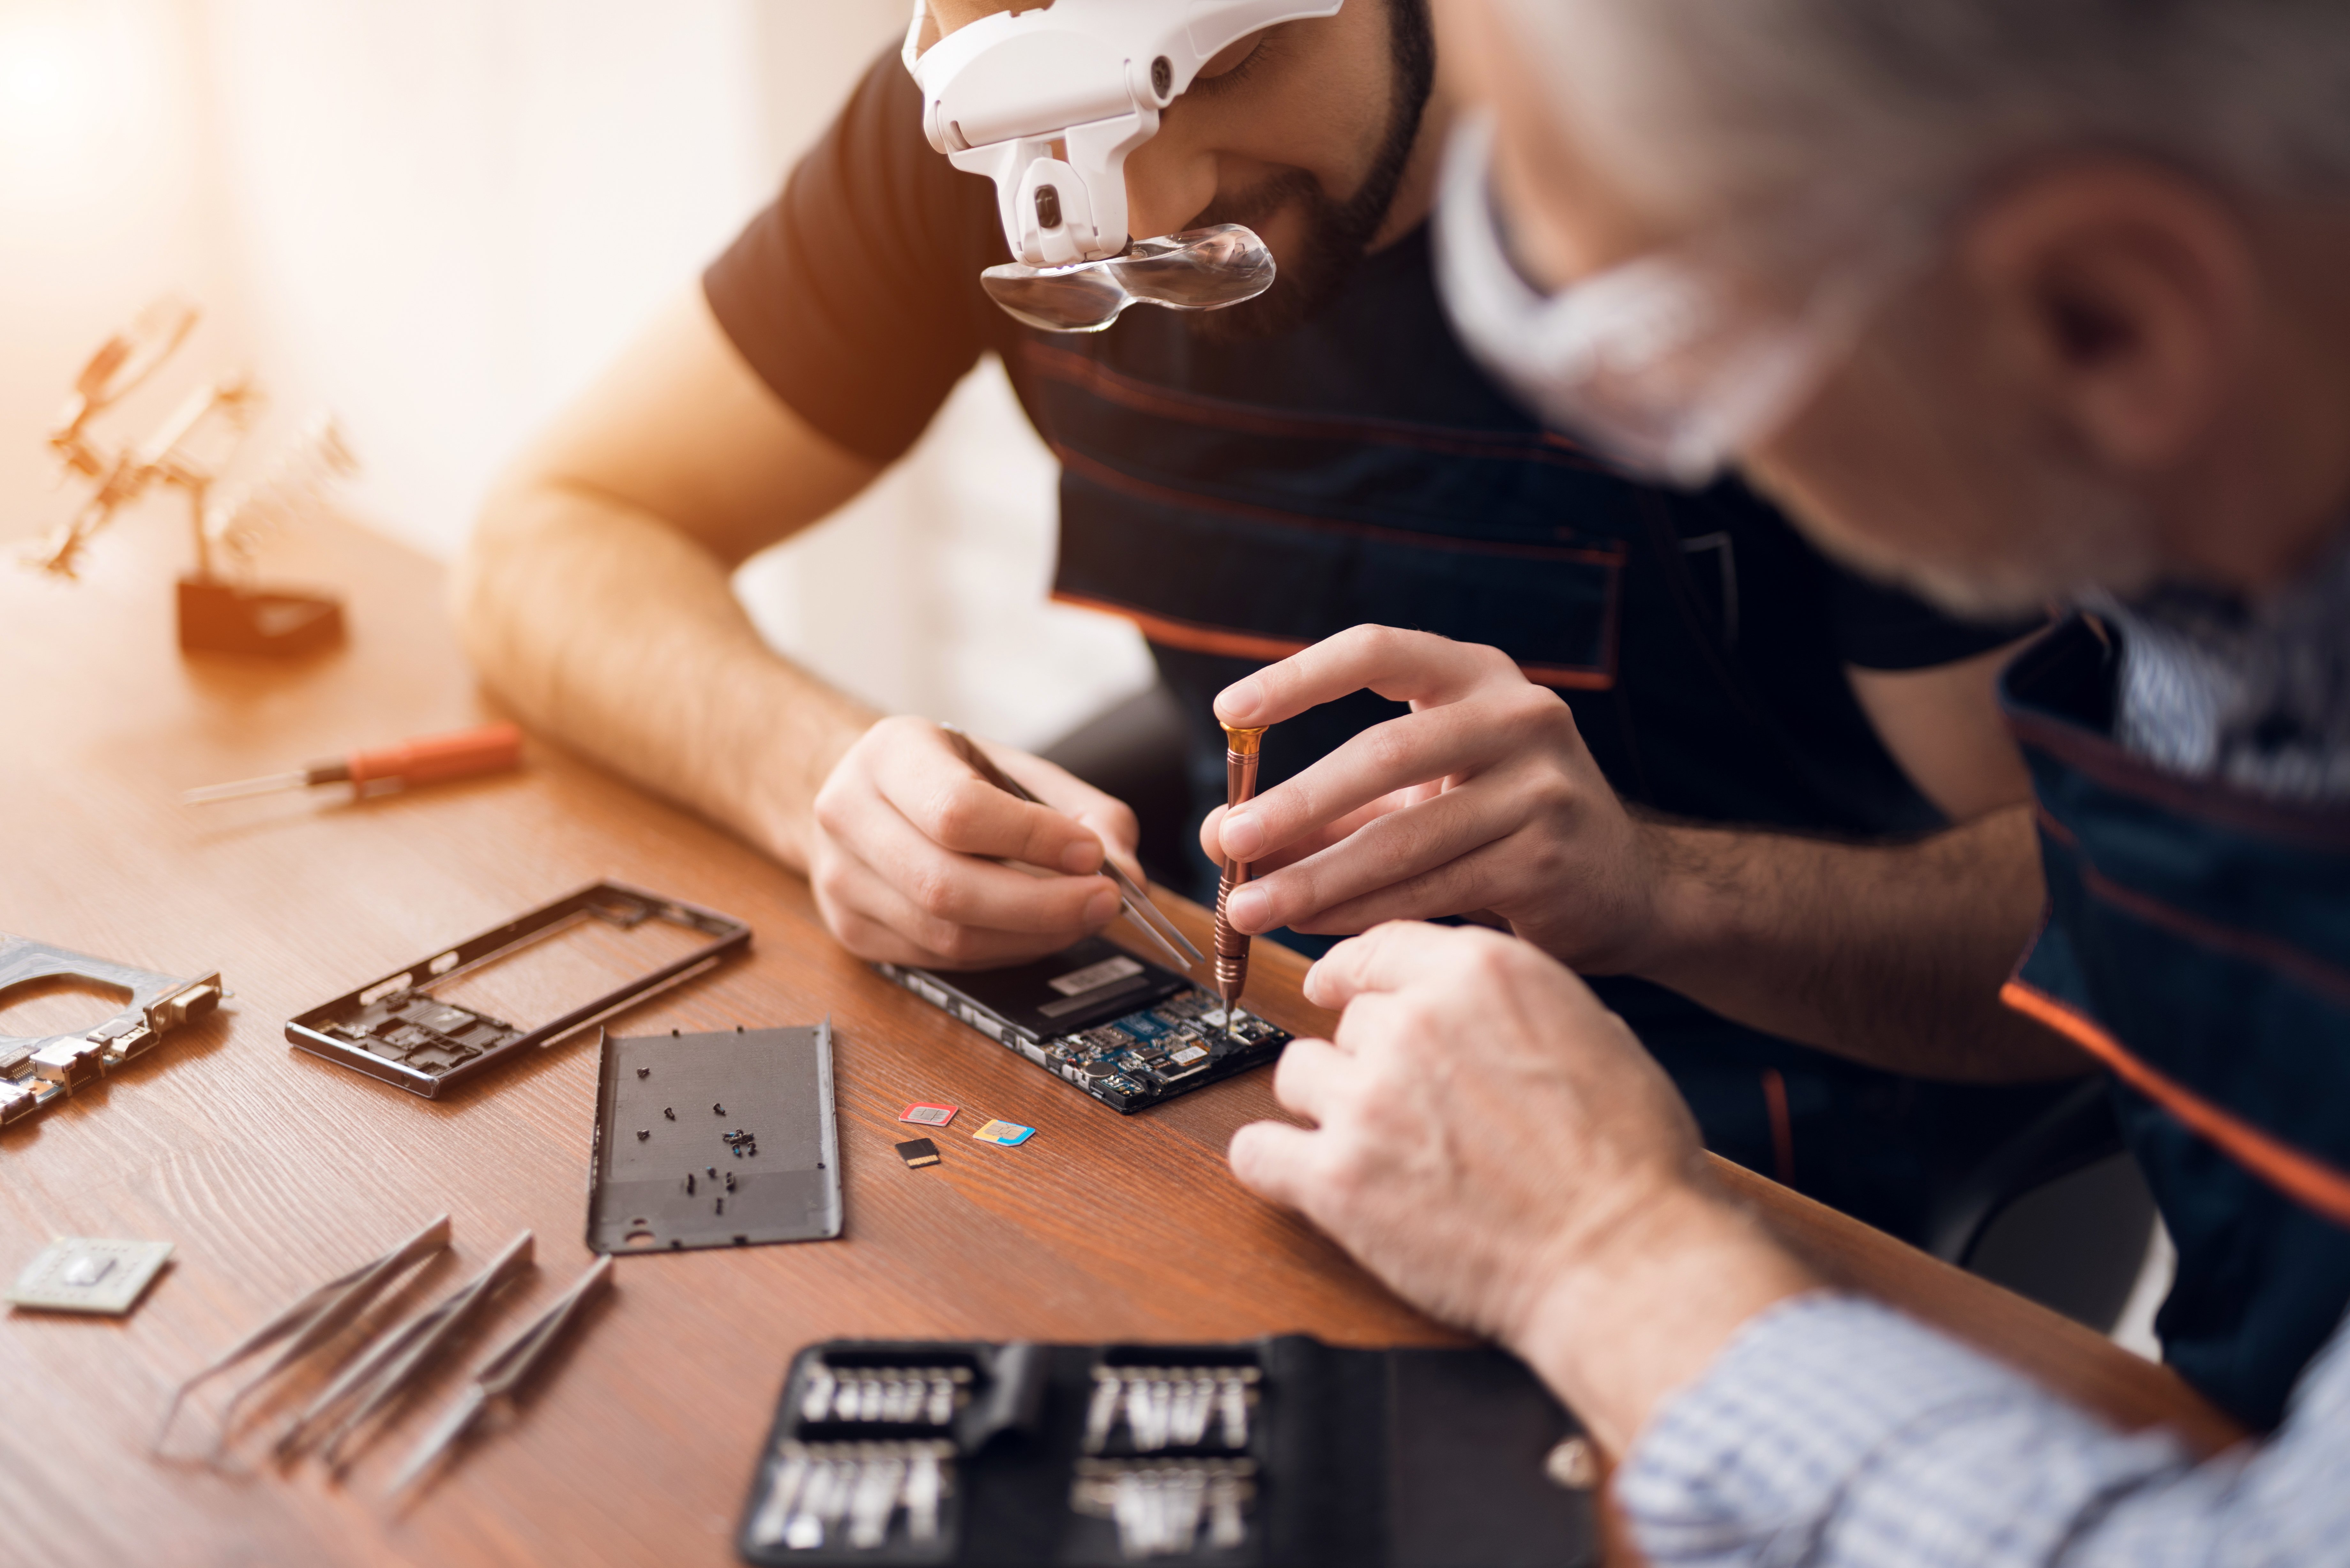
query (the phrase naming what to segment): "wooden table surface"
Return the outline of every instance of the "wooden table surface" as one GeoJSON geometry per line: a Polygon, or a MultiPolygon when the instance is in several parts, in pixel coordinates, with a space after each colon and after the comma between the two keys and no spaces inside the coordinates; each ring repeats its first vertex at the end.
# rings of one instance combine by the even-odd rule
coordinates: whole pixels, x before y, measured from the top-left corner
{"type": "MultiPolygon", "coordinates": [[[[234,1000],[99,1085],[0,1134],[0,1274],[11,1275],[56,1234],[169,1240],[175,1262],[128,1321],[16,1312],[0,1320],[0,1563],[723,1563],[785,1362],[800,1345],[833,1335],[1214,1339],[1297,1330],[1352,1343],[1452,1343],[1457,1337],[1395,1300],[1306,1225],[1240,1190],[1221,1158],[1232,1129],[1272,1110],[1269,1073],[1211,1087],[1141,1116],[1121,1118],[867,971],[827,939],[803,883],[723,833],[536,741],[524,774],[352,803],[338,789],[187,809],[182,788],[277,770],[365,743],[494,718],[453,648],[434,565],[358,529],[319,526],[275,553],[272,575],[346,592],[352,636],[342,650],[291,665],[178,654],[169,608],[177,540],[151,516],[102,541],[78,585],[0,569],[0,930],[175,974],[221,970],[234,1000]],[[593,1032],[434,1102],[287,1047],[286,1017],[602,876],[742,916],[755,929],[752,953],[618,1020],[617,1033],[834,1022],[847,1230],[841,1241],[621,1259],[615,1290],[512,1428],[478,1443],[412,1508],[390,1513],[377,1495],[407,1448],[463,1381],[447,1368],[338,1486],[311,1464],[237,1477],[149,1458],[145,1444],[172,1385],[286,1303],[449,1211],[457,1245],[400,1304],[435,1298],[526,1227],[536,1233],[538,1271],[499,1302],[461,1368],[561,1290],[592,1259],[582,1240],[596,1055],[593,1032]],[[899,1109],[916,1098],[962,1105],[939,1168],[909,1171],[892,1153],[899,1109]],[[989,1116],[1035,1126],[1026,1147],[999,1150],[966,1136],[989,1116]]],[[[2174,1377],[2066,1322],[1742,1172],[1728,1175],[1771,1223],[1834,1277],[1945,1324],[2131,1426],[2166,1420],[2209,1448],[2230,1430],[2174,1377]]],[[[1328,1025],[1297,993],[1303,962],[1259,950],[1251,1003],[1295,1031],[1328,1025]]],[[[11,1033],[71,1027],[112,1008],[51,993],[0,1005],[11,1033]]],[[[207,1406],[179,1428],[183,1447],[208,1437],[207,1406]]]]}

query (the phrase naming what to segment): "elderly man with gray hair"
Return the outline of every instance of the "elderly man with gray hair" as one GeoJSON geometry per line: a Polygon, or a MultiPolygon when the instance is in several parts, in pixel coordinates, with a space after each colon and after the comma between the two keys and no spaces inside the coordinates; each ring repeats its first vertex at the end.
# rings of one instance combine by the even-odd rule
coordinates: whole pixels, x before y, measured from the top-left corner
{"type": "Polygon", "coordinates": [[[2122,1437],[2031,1383],[1894,1313],[1826,1290],[1709,1184],[1686,1110],[1623,1025],[1565,969],[1492,932],[1391,924],[1332,951],[1308,990],[1347,1012],[1334,1041],[1294,1044],[1278,1073],[1282,1101],[1313,1125],[1244,1127],[1231,1152],[1242,1179],[1316,1220],[1408,1297],[1514,1347],[1626,1459],[1616,1487],[1643,1548],[1658,1563],[2319,1563],[2350,1551],[2350,5],[2303,0],[1446,0],[1447,57],[1468,66],[1491,112],[1453,146],[1440,234],[1447,295],[1471,343],[1553,419],[1638,466],[1693,482],[1734,462],[1835,552],[1953,605],[1990,610],[2060,600],[2074,613],[2010,667],[2003,700],[2034,772],[2051,913],[2003,995],[2105,1062],[2125,1126],[2180,1246],[2179,1282],[2159,1324],[2172,1364],[2268,1438],[2199,1466],[2162,1436],[2122,1437]]]}

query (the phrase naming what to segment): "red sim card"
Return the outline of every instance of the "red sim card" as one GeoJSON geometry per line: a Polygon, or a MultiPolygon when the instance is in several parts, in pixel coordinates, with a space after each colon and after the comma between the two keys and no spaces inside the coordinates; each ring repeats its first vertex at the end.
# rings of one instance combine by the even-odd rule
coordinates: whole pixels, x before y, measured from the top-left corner
{"type": "Polygon", "coordinates": [[[943,1127],[949,1124],[959,1111],[960,1106],[918,1103],[908,1106],[899,1117],[899,1121],[931,1127],[943,1127]]]}

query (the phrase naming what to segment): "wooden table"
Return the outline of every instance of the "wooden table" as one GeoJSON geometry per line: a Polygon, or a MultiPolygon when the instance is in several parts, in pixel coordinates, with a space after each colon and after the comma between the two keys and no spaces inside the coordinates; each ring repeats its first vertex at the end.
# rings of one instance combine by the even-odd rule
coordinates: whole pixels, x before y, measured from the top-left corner
{"type": "MultiPolygon", "coordinates": [[[[352,804],[334,791],[186,809],[179,791],[491,716],[452,645],[432,564],[356,529],[319,528],[279,552],[272,573],[347,591],[353,636],[345,649],[291,666],[178,655],[169,614],[171,535],[153,519],[105,539],[78,586],[0,572],[0,929],[177,974],[220,969],[234,1000],[100,1085],[0,1135],[0,1271],[11,1274],[54,1234],[170,1240],[176,1262],[127,1322],[16,1313],[0,1321],[0,1563],[722,1563],[787,1357],[827,1335],[1219,1339],[1302,1329],[1340,1342],[1448,1343],[1457,1337],[1396,1301],[1311,1229],[1239,1189],[1222,1160],[1232,1130],[1273,1108],[1263,1073],[1122,1119],[872,974],[828,940],[803,883],[719,831],[536,742],[525,774],[352,804]],[[847,1233],[839,1242],[622,1259],[614,1292],[514,1428],[475,1445],[416,1507],[390,1515],[376,1497],[400,1455],[461,1381],[445,1373],[338,1487],[312,1466],[237,1478],[149,1459],[144,1447],[171,1386],[280,1306],[448,1210],[458,1244],[417,1293],[435,1297],[526,1226],[537,1233],[539,1272],[502,1303],[482,1337],[503,1338],[590,1261],[581,1238],[596,1055],[592,1033],[446,1098],[429,1102],[286,1046],[283,1021],[396,965],[606,875],[744,917],[756,929],[753,953],[626,1016],[620,1033],[835,1021],[847,1233]],[[939,1168],[910,1172],[892,1154],[898,1110],[915,1098],[964,1106],[939,1168]],[[962,1135],[990,1115],[1035,1126],[1026,1147],[997,1150],[962,1135]]],[[[2230,1430],[2172,1376],[2074,1325],[1742,1172],[1730,1177],[1773,1224],[1833,1275],[1953,1327],[2132,1426],[2169,1420],[2209,1447],[2230,1430]]],[[[1297,993],[1303,962],[1260,950],[1251,1002],[1295,1031],[1328,1025],[1297,993]]],[[[41,1030],[73,999],[45,995],[14,1013],[41,1030]]]]}

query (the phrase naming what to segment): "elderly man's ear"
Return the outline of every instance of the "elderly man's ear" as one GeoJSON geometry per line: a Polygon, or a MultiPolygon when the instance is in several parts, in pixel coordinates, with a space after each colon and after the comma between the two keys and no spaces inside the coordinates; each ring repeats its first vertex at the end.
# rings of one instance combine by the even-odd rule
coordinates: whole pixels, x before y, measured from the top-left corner
{"type": "Polygon", "coordinates": [[[2124,484],[2163,476],[2195,462],[2262,350],[2262,280],[2243,219],[2189,181],[2142,162],[2111,159],[2041,173],[1992,201],[1970,224],[1958,257],[1959,281],[1982,306],[1997,376],[2047,419],[2079,456],[2124,484]]]}

